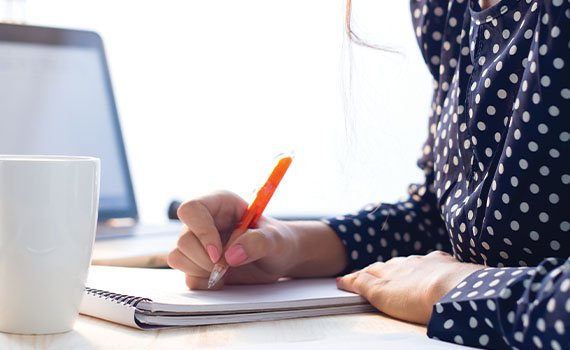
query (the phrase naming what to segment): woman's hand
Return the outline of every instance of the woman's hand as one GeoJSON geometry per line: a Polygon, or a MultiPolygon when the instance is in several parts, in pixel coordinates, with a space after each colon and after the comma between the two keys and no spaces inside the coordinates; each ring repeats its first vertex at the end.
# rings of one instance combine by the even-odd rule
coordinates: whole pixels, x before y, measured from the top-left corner
{"type": "MultiPolygon", "coordinates": [[[[167,261],[170,266],[186,273],[186,283],[190,289],[206,289],[209,277],[214,265],[221,257],[223,250],[222,244],[229,238],[242,214],[247,208],[247,203],[238,196],[230,192],[222,191],[183,203],[178,210],[178,216],[184,224],[184,228],[175,249],[169,253],[167,261]]],[[[284,222],[263,217],[258,220],[256,228],[248,230],[232,241],[225,251],[225,259],[231,267],[225,277],[225,283],[264,283],[273,282],[287,274],[288,270],[293,264],[292,260],[296,251],[296,245],[295,236],[284,222]]]]}
{"type": "Polygon", "coordinates": [[[484,266],[460,262],[448,254],[440,251],[436,251],[424,256],[414,256],[393,258],[385,263],[381,262],[375,263],[361,270],[337,279],[337,285],[341,289],[357,293],[364,297],[377,309],[391,316],[404,320],[423,324],[427,324],[431,316],[433,305],[473,272],[483,268],[484,266]]]}

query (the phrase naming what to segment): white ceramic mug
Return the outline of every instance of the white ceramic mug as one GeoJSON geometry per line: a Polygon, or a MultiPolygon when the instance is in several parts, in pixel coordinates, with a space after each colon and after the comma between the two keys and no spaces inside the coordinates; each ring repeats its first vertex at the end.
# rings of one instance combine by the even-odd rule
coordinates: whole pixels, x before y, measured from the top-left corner
{"type": "Polygon", "coordinates": [[[92,252],[97,220],[100,173],[100,159],[87,157],[47,156],[0,156],[0,331],[24,334],[42,334],[66,332],[72,329],[83,294],[92,252]]]}

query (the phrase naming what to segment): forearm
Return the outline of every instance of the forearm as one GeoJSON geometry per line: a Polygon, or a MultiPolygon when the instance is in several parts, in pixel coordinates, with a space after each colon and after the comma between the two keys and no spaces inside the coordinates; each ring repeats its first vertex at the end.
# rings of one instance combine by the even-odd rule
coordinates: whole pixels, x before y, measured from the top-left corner
{"type": "Polygon", "coordinates": [[[288,272],[288,276],[293,277],[316,277],[333,276],[341,272],[346,268],[347,262],[347,258],[344,246],[337,234],[327,224],[317,221],[296,221],[287,223],[295,242],[296,252],[293,256],[291,264],[291,268],[288,272]]]}

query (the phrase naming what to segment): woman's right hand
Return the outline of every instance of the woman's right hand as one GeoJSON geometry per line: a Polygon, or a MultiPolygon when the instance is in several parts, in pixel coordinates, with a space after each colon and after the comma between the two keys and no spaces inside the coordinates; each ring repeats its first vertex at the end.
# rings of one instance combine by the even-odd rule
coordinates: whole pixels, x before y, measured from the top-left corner
{"type": "MultiPolygon", "coordinates": [[[[248,205],[244,200],[235,194],[227,191],[220,191],[183,203],[178,210],[178,216],[184,225],[183,231],[174,249],[169,253],[167,261],[171,267],[186,272],[186,283],[190,289],[206,289],[209,277],[215,263],[220,259],[224,247],[226,260],[230,267],[224,279],[225,283],[231,284],[270,283],[288,274],[289,268],[295,265],[295,255],[297,251],[295,235],[286,223],[271,218],[261,217],[258,221],[255,228],[247,230],[236,239],[232,239],[227,248],[222,246],[228,239],[248,205]]],[[[222,282],[215,287],[220,287],[222,282]]]]}

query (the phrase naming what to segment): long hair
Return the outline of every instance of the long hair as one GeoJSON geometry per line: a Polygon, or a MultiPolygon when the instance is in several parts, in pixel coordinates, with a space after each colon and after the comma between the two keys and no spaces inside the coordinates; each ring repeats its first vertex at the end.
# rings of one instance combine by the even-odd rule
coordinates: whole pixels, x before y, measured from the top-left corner
{"type": "Polygon", "coordinates": [[[401,51],[392,47],[387,46],[383,45],[382,46],[370,43],[370,42],[361,39],[353,30],[351,25],[352,15],[352,0],[347,0],[346,4],[345,21],[345,28],[346,34],[349,40],[349,43],[353,43],[363,47],[394,53],[401,54],[401,51]]]}

